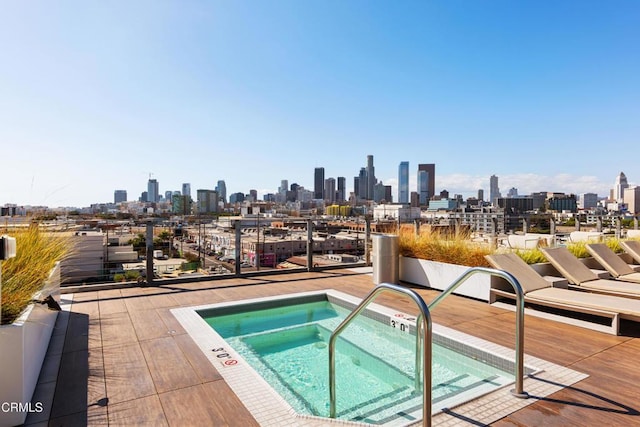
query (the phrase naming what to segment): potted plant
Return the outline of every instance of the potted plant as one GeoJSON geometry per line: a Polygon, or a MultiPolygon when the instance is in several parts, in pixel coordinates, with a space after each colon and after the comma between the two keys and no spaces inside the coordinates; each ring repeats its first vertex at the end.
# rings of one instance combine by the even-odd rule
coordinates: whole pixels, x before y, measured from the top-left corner
{"type": "Polygon", "coordinates": [[[59,261],[70,251],[69,240],[61,235],[42,232],[36,223],[23,230],[11,233],[16,239],[17,252],[15,257],[2,262],[1,269],[0,298],[1,304],[0,349],[0,402],[4,405],[0,411],[0,426],[11,426],[23,423],[29,411],[39,410],[30,406],[31,400],[58,313],[55,308],[59,309],[60,275],[59,261]]]}
{"type": "MultiPolygon", "coordinates": [[[[490,267],[484,256],[493,252],[492,248],[486,244],[470,241],[468,233],[460,232],[439,231],[432,228],[423,229],[420,233],[416,233],[412,230],[404,229],[399,230],[400,279],[406,282],[421,285],[440,290],[444,290],[471,267],[490,267]]],[[[488,301],[491,281],[489,275],[476,275],[469,277],[454,293],[488,301]]]]}

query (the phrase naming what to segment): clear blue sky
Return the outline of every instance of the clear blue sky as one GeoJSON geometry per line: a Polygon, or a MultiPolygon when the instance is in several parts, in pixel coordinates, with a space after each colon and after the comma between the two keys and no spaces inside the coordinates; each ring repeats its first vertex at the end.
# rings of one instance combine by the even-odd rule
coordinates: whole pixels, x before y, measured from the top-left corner
{"type": "Polygon", "coordinates": [[[640,8],[639,1],[343,1],[36,1],[0,1],[0,204],[75,206],[112,201],[114,189],[125,189],[132,200],[145,190],[149,172],[159,181],[161,192],[180,189],[183,182],[190,182],[193,189],[214,188],[217,180],[225,179],[228,192],[275,192],[283,178],[312,189],[314,167],[324,166],[327,177],[346,176],[349,191],[368,154],[374,155],[377,178],[395,187],[399,162],[410,161],[411,189],[415,189],[417,163],[436,163],[436,189],[472,196],[482,187],[487,195],[491,174],[499,176],[502,193],[515,186],[521,195],[534,191],[595,192],[605,197],[622,170],[632,184],[640,184],[640,8]]]}

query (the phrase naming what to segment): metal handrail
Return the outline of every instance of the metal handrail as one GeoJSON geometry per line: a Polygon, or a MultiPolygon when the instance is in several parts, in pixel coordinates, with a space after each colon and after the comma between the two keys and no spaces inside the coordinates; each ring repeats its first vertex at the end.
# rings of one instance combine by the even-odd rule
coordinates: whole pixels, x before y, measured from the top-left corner
{"type": "MultiPolygon", "coordinates": [[[[332,333],[329,340],[329,377],[330,399],[330,418],[336,418],[335,351],[335,343],[338,336],[354,318],[358,315],[381,293],[385,291],[390,291],[403,294],[414,300],[420,310],[420,314],[416,323],[416,352],[420,347],[420,337],[425,344],[424,349],[422,372],[423,376],[423,420],[422,425],[426,427],[431,426],[432,405],[431,401],[432,393],[431,381],[432,343],[432,323],[428,308],[423,299],[414,291],[394,284],[382,283],[372,290],[365,298],[340,324],[332,333]],[[422,337],[417,333],[422,330],[422,337]]],[[[419,363],[416,367],[416,388],[419,389],[419,363]]],[[[416,364],[419,360],[420,355],[416,354],[416,364]]]]}
{"type": "Polygon", "coordinates": [[[515,396],[521,398],[528,398],[529,394],[523,391],[524,363],[524,294],[521,286],[516,278],[512,275],[505,271],[481,267],[474,267],[469,269],[464,273],[427,306],[431,312],[438,304],[448,296],[472,275],[479,273],[483,273],[503,278],[509,282],[512,286],[516,295],[516,337],[515,350],[516,354],[515,367],[515,389],[510,392],[515,396]]]}

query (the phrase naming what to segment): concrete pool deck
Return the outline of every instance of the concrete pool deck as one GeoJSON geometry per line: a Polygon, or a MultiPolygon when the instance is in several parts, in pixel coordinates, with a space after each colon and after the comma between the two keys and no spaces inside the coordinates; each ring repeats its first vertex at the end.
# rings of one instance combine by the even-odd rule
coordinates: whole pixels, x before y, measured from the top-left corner
{"type": "MultiPolygon", "coordinates": [[[[127,288],[62,295],[65,311],[59,317],[33,401],[43,403],[44,412],[30,414],[25,425],[216,425],[247,426],[259,424],[172,314],[170,309],[252,298],[331,288],[362,298],[373,286],[371,276],[362,272],[336,270],[312,273],[302,273],[175,284],[144,288],[127,288]]],[[[630,425],[639,422],[640,411],[637,402],[640,379],[636,360],[640,348],[638,324],[623,324],[623,336],[613,336],[527,315],[525,323],[525,354],[589,375],[577,382],[578,378],[566,378],[552,381],[544,378],[530,378],[525,388],[532,396],[526,406],[506,415],[501,415],[490,425],[630,425]],[[540,387],[557,387],[557,392],[547,396],[540,392],[540,387]]],[[[511,349],[514,345],[514,313],[478,301],[452,296],[434,311],[433,319],[437,323],[511,349]]],[[[487,425],[486,415],[497,410],[479,403],[472,411],[462,413],[455,408],[433,423],[439,425],[487,425]]],[[[410,300],[386,295],[376,302],[408,313],[414,313],[410,300]]],[[[438,295],[438,291],[417,288],[418,293],[428,302],[438,295]]]]}

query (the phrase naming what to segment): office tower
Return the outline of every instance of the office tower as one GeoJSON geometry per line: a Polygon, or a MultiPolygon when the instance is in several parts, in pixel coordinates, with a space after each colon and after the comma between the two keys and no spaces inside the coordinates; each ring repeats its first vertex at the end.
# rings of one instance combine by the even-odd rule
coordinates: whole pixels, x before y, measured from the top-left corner
{"type": "Polygon", "coordinates": [[[178,192],[175,192],[172,197],[172,212],[178,215],[191,215],[191,196],[187,195],[178,194],[178,192]]]}
{"type": "Polygon", "coordinates": [[[346,199],[346,178],[344,177],[338,177],[337,180],[337,202],[344,202],[346,199]]]}
{"type": "Polygon", "coordinates": [[[232,193],[230,196],[229,202],[232,204],[236,203],[240,203],[244,202],[245,198],[245,197],[244,193],[240,192],[236,192],[238,193],[232,193]]]}
{"type": "Polygon", "coordinates": [[[444,190],[442,190],[439,195],[441,199],[449,199],[450,194],[449,193],[446,189],[444,190]]]}
{"type": "Polygon", "coordinates": [[[630,186],[632,187],[627,186],[624,190],[623,197],[624,203],[628,204],[627,205],[627,211],[633,215],[637,215],[640,214],[640,186],[630,186]]]}
{"type": "Polygon", "coordinates": [[[115,190],[114,193],[114,203],[119,203],[126,202],[127,200],[127,191],[125,190],[115,190]]]}
{"type": "Polygon", "coordinates": [[[323,195],[324,190],[325,172],[323,167],[317,167],[314,171],[314,199],[324,199],[324,193],[323,195]]]}
{"type": "Polygon", "coordinates": [[[364,200],[368,199],[367,190],[368,183],[367,172],[366,168],[362,167],[359,174],[358,180],[358,184],[357,195],[359,199],[363,199],[364,200]]]}
{"type": "Polygon", "coordinates": [[[623,203],[624,193],[625,189],[629,187],[627,179],[624,173],[622,171],[617,178],[615,182],[613,200],[614,202],[623,203]]]}
{"type": "Polygon", "coordinates": [[[324,199],[331,203],[334,203],[336,198],[336,180],[333,178],[327,178],[325,180],[324,193],[324,199]]]}
{"type": "Polygon", "coordinates": [[[226,184],[224,180],[220,180],[217,182],[216,189],[217,193],[218,191],[218,198],[224,203],[226,203],[227,199],[226,197],[227,193],[226,184]]]}
{"type": "Polygon", "coordinates": [[[517,188],[513,187],[512,188],[508,190],[507,197],[509,198],[513,198],[518,196],[518,192],[517,188]]]}
{"type": "Polygon", "coordinates": [[[368,155],[367,158],[366,174],[367,178],[366,196],[365,198],[369,200],[374,199],[374,186],[377,181],[375,177],[375,172],[373,162],[373,155],[368,155]]]}
{"type": "Polygon", "coordinates": [[[360,179],[359,176],[354,177],[353,195],[355,199],[359,198],[360,179]]]}
{"type": "MultiPolygon", "coordinates": [[[[435,164],[418,164],[418,171],[424,171],[428,174],[426,176],[427,184],[427,192],[426,199],[427,201],[435,195],[435,164]]],[[[420,190],[417,191],[420,192],[420,190]]]]}
{"type": "Polygon", "coordinates": [[[489,201],[492,205],[497,206],[496,198],[502,197],[501,196],[499,189],[498,181],[498,177],[494,175],[493,174],[490,178],[490,186],[489,195],[490,199],[489,201]]]}
{"type": "Polygon", "coordinates": [[[484,199],[484,191],[483,189],[479,189],[477,194],[477,198],[479,201],[483,201],[484,199]]]}
{"type": "Polygon", "coordinates": [[[409,203],[409,161],[404,161],[399,164],[398,181],[398,203],[405,204],[409,203]]]}
{"type": "Polygon", "coordinates": [[[215,190],[201,189],[197,189],[197,212],[200,214],[214,213],[218,211],[218,194],[215,190]]]}
{"type": "Polygon", "coordinates": [[[257,192],[258,191],[254,189],[250,189],[249,193],[250,201],[257,201],[258,199],[257,192]]]}
{"type": "Polygon", "coordinates": [[[597,207],[598,201],[598,197],[596,193],[584,193],[579,195],[578,206],[582,209],[591,209],[597,207]]]}
{"type": "Polygon", "coordinates": [[[286,180],[281,180],[281,184],[279,188],[278,189],[278,193],[282,194],[286,194],[286,193],[289,188],[288,184],[288,180],[284,179],[286,180]]]}
{"type": "Polygon", "coordinates": [[[165,191],[165,197],[164,195],[165,201],[170,202],[172,199],[173,192],[171,191],[165,191]]]}
{"type": "Polygon", "coordinates": [[[427,201],[429,200],[428,191],[428,181],[429,183],[428,172],[425,170],[419,170],[417,177],[417,188],[419,196],[419,206],[423,206],[427,205],[427,201]]]}
{"type": "Polygon", "coordinates": [[[191,188],[190,183],[183,183],[182,185],[182,189],[181,193],[183,196],[187,196],[191,197],[191,188]]]}
{"type": "Polygon", "coordinates": [[[155,179],[149,179],[148,183],[147,196],[147,202],[155,203],[159,201],[159,184],[157,180],[155,179]]]}

